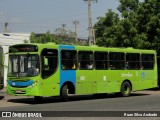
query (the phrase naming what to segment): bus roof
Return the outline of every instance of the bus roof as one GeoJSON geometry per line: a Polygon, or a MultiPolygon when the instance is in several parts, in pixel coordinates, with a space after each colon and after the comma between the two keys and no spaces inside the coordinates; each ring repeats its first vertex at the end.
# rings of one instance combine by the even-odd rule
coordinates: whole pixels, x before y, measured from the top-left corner
{"type": "Polygon", "coordinates": [[[21,45],[35,45],[43,49],[43,48],[47,48],[47,47],[51,48],[55,47],[53,48],[57,48],[61,46],[71,46],[75,47],[75,50],[81,50],[92,51],[90,50],[95,51],[104,51],[115,52],[119,51],[117,52],[130,52],[134,53],[132,52],[137,53],[142,52],[146,53],[144,52],[151,53],[156,53],[156,51],[154,50],[141,49],[137,49],[130,47],[124,48],[126,47],[100,47],[96,45],[88,46],[82,46],[70,45],[58,44],[51,42],[47,43],[32,43],[16,44],[9,47],[21,45]]]}

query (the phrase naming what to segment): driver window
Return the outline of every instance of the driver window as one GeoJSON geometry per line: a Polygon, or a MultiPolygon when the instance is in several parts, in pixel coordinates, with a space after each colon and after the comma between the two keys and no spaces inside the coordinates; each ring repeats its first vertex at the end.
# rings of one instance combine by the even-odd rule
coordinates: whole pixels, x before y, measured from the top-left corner
{"type": "Polygon", "coordinates": [[[57,69],[58,63],[58,50],[52,49],[44,49],[41,54],[42,66],[42,78],[44,79],[49,77],[55,73],[57,69]]]}

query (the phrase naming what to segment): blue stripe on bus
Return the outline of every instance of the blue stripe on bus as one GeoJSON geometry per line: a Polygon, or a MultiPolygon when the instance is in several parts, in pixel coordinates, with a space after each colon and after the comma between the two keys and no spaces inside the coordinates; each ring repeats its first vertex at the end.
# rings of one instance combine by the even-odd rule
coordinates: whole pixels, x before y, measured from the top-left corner
{"type": "Polygon", "coordinates": [[[25,81],[14,81],[8,80],[8,84],[11,86],[18,87],[26,87],[31,85],[35,82],[33,80],[25,81]]]}
{"type": "MultiPolygon", "coordinates": [[[[60,87],[60,89],[65,82],[69,82],[73,83],[73,84],[76,89],[76,83],[75,85],[76,81],[76,70],[62,70],[61,68],[63,67],[60,67],[60,87]]],[[[73,46],[64,45],[60,45],[59,47],[60,51],[64,49],[65,50],[75,50],[75,47],[73,46]]],[[[58,62],[60,62],[60,66],[61,66],[61,61],[58,62]]],[[[61,54],[60,52],[60,56],[61,58],[61,54]]]]}

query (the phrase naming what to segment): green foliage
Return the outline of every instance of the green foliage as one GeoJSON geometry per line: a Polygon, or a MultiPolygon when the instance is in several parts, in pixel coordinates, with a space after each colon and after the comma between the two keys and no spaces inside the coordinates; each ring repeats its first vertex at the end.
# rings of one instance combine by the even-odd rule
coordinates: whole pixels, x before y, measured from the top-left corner
{"type": "Polygon", "coordinates": [[[105,17],[100,17],[99,16],[98,21],[93,28],[97,29],[96,34],[97,39],[96,41],[97,45],[101,46],[112,47],[129,47],[150,49],[154,49],[158,51],[160,51],[160,2],[157,2],[157,0],[145,0],[145,2],[139,2],[139,0],[119,0],[120,4],[117,9],[119,10],[120,14],[118,14],[110,10],[108,10],[105,17]]]}
{"type": "Polygon", "coordinates": [[[49,33],[51,32],[45,32],[47,33],[43,36],[38,37],[35,35],[36,34],[32,32],[30,38],[30,43],[43,43],[52,42],[56,42],[55,39],[55,37],[54,36],[49,33]]]}
{"type": "MultiPolygon", "coordinates": [[[[60,33],[54,34],[50,34],[49,30],[45,35],[36,36],[36,34],[32,32],[30,36],[30,43],[44,43],[53,42],[57,44],[69,44],[73,45],[71,44],[78,45],[86,45],[86,42],[79,41],[75,41],[75,34],[71,31],[69,31],[68,35],[67,33],[63,34],[65,33],[61,34],[60,33]]],[[[26,43],[27,43],[27,41],[23,41],[26,43]]]]}
{"type": "Polygon", "coordinates": [[[24,40],[24,43],[28,43],[29,41],[28,40],[24,40]]]}

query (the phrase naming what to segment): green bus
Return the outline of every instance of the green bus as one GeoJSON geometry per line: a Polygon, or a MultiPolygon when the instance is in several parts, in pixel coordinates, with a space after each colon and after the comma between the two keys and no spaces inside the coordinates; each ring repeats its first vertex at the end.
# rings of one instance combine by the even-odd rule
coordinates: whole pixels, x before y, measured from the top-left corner
{"type": "Polygon", "coordinates": [[[35,100],[40,100],[46,96],[61,96],[66,100],[70,94],[78,95],[89,94],[114,93],[120,93],[124,96],[129,96],[133,90],[134,91],[141,90],[158,87],[158,83],[156,51],[152,50],[144,50],[129,48],[109,48],[94,46],[84,46],[62,45],[57,45],[54,43],[49,43],[45,44],[22,44],[10,46],[9,51],[9,63],[7,83],[7,93],[13,95],[34,96],[35,100]]]}

